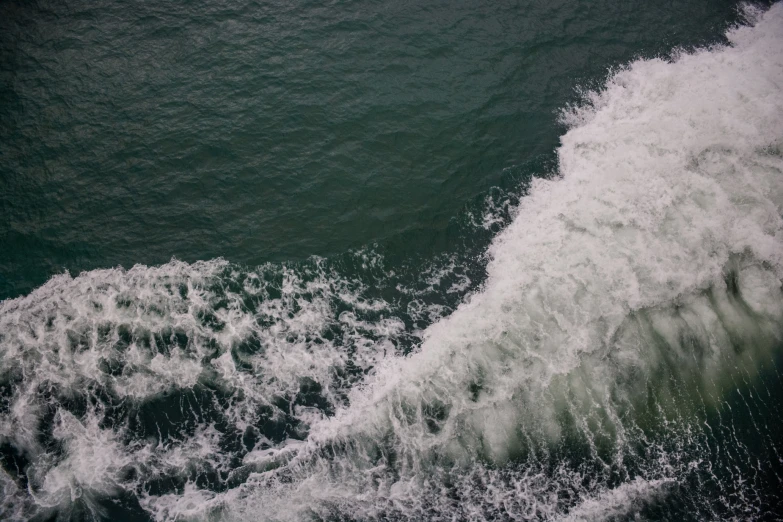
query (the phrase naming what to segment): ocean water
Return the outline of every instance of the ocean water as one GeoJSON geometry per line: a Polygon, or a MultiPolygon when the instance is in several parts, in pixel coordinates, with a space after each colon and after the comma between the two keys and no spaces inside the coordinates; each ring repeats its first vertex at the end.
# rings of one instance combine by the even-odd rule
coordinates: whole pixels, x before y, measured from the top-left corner
{"type": "Polygon", "coordinates": [[[778,520],[783,517],[783,49],[783,4],[718,1],[642,2],[276,3],[0,2],[0,519],[19,520],[778,520]]]}

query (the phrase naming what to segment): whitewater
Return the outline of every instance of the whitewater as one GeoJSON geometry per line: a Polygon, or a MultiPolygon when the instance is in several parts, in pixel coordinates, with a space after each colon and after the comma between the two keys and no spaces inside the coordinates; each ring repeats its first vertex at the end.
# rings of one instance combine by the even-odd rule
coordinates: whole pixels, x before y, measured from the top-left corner
{"type": "Polygon", "coordinates": [[[58,275],[29,295],[0,303],[0,443],[9,455],[0,471],[3,519],[110,518],[107,497],[155,520],[312,520],[426,519],[437,520],[595,520],[661,517],[668,497],[695,519],[780,518],[781,463],[779,402],[783,389],[779,370],[783,333],[783,3],[767,9],[745,7],[746,24],[727,31],[728,44],[657,59],[638,60],[612,72],[601,89],[584,92],[582,103],[561,110],[562,134],[556,171],[531,182],[510,223],[494,238],[486,254],[486,280],[472,292],[467,278],[438,286],[440,279],[460,271],[453,263],[422,271],[423,288],[396,290],[411,297],[405,306],[371,292],[374,285],[396,286],[379,257],[365,250],[355,256],[371,277],[349,280],[322,259],[298,268],[273,264],[250,271],[221,260],[58,275]],[[426,302],[426,294],[438,291],[461,296],[454,309],[426,302]],[[753,446],[741,435],[740,423],[753,426],[753,446]]]}

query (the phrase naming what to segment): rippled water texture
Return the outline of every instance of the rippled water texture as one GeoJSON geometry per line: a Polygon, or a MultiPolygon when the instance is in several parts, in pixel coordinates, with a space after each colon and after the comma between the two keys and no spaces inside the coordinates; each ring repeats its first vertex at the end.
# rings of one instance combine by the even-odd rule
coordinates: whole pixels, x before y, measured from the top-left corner
{"type": "Polygon", "coordinates": [[[189,262],[221,257],[243,264],[300,260],[312,255],[336,255],[380,240],[396,253],[440,253],[452,238],[445,230],[465,204],[494,186],[517,187],[519,179],[548,170],[530,163],[550,159],[562,129],[556,125],[556,111],[575,96],[574,88],[605,76],[606,68],[671,49],[720,41],[727,23],[738,19],[735,1],[691,1],[657,6],[647,2],[426,2],[342,2],[329,4],[302,2],[72,2],[3,2],[0,6],[0,173],[0,239],[0,298],[22,295],[61,271],[165,263],[173,256],[189,262]]]}
{"type": "Polygon", "coordinates": [[[433,5],[151,5],[1,4],[0,209],[0,518],[15,520],[774,520],[783,517],[783,376],[783,5],[690,2],[663,7],[629,3],[574,2],[561,4],[433,5]]]}

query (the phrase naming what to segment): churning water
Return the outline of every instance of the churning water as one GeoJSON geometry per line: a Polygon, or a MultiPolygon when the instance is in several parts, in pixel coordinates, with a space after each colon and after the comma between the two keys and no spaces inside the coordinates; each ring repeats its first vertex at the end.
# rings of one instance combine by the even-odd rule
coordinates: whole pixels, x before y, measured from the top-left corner
{"type": "Polygon", "coordinates": [[[778,519],[783,516],[783,379],[783,10],[778,3],[767,10],[745,6],[745,22],[726,32],[728,43],[629,63],[560,112],[562,134],[554,173],[531,181],[520,197],[498,196],[463,212],[463,235],[494,235],[479,258],[458,252],[391,267],[379,247],[294,264],[272,263],[251,269],[219,259],[60,274],[27,295],[0,302],[0,426],[2,513],[6,519],[303,520],[613,520],[778,519]]]}

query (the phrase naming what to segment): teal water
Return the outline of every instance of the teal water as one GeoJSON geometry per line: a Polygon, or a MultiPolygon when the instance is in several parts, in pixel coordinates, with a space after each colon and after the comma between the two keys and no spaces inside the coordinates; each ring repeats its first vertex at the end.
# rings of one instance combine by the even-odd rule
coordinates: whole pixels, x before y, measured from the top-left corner
{"type": "Polygon", "coordinates": [[[563,128],[557,124],[557,109],[576,99],[575,89],[603,79],[608,68],[682,47],[719,42],[727,25],[738,20],[735,1],[702,1],[655,5],[621,2],[503,2],[490,6],[473,3],[233,3],[206,5],[177,2],[103,4],[72,2],[2,3],[0,21],[2,67],[0,145],[2,159],[0,297],[17,297],[64,271],[164,263],[173,257],[190,262],[218,257],[253,266],[270,261],[300,261],[312,255],[331,256],[378,242],[397,251],[437,254],[444,248],[446,230],[466,205],[495,186],[515,190],[521,179],[544,172],[563,128]]]}
{"type": "Polygon", "coordinates": [[[0,1],[0,519],[21,520],[776,520],[783,516],[783,376],[783,5],[715,0],[672,2],[351,2],[91,3],[0,1]]]}

